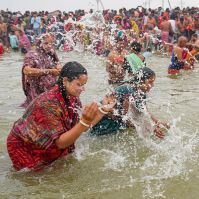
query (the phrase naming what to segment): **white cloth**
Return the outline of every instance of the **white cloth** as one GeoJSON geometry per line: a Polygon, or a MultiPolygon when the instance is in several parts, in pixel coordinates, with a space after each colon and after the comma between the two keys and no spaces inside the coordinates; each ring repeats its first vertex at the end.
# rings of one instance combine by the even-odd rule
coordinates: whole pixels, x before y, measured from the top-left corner
{"type": "Polygon", "coordinates": [[[171,24],[172,29],[175,34],[177,31],[175,20],[169,20],[169,21],[171,24]]]}

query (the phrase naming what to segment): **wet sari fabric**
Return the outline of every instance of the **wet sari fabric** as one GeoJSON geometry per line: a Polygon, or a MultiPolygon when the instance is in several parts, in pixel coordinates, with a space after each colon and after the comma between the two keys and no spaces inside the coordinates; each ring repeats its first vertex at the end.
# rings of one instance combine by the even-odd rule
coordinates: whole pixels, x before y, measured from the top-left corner
{"type": "Polygon", "coordinates": [[[50,75],[38,76],[26,76],[23,72],[24,68],[27,66],[31,68],[42,69],[52,69],[56,67],[58,60],[57,55],[48,53],[50,54],[45,53],[43,49],[39,48],[38,48],[34,51],[29,51],[26,56],[24,62],[24,64],[22,70],[22,84],[24,92],[26,96],[26,100],[25,101],[21,106],[25,108],[27,107],[32,100],[42,93],[49,90],[55,85],[57,78],[58,77],[48,74],[50,75]]]}
{"type": "Polygon", "coordinates": [[[62,157],[70,153],[74,150],[74,144],[64,149],[59,149],[55,144],[55,140],[60,137],[60,135],[66,132],[72,128],[79,120],[78,111],[81,106],[81,104],[78,97],[68,97],[67,107],[58,86],[56,85],[53,89],[49,91],[44,93],[38,97],[30,104],[22,117],[17,121],[15,123],[7,140],[7,144],[8,152],[15,168],[15,169],[19,170],[25,168],[35,169],[39,169],[44,166],[49,164],[60,157],[62,157]]]}

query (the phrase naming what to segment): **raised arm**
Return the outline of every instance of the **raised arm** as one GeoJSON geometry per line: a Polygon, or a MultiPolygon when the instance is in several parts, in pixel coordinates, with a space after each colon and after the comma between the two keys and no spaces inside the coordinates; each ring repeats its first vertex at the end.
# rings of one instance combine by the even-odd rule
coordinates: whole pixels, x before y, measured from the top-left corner
{"type": "Polygon", "coordinates": [[[39,76],[37,77],[41,76],[50,75],[58,76],[60,71],[61,70],[57,68],[51,69],[43,69],[33,68],[29,66],[25,66],[23,70],[23,73],[28,76],[39,76]]]}

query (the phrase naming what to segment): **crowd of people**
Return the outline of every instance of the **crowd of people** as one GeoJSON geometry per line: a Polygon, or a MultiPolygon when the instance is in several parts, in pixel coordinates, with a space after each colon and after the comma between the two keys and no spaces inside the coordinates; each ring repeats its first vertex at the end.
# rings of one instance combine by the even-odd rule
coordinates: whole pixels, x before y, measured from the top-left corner
{"type": "MultiPolygon", "coordinates": [[[[75,50],[82,52],[88,50],[98,55],[107,56],[116,44],[115,37],[118,36],[124,40],[125,49],[130,50],[130,44],[135,40],[142,44],[142,48],[141,51],[145,57],[150,56],[152,51],[153,52],[172,55],[176,46],[179,46],[179,37],[184,36],[187,40],[186,44],[179,48],[181,48],[186,51],[187,56],[183,56],[183,61],[188,62],[184,68],[193,68],[194,59],[199,57],[198,51],[199,19],[199,8],[185,8],[182,10],[178,7],[174,9],[168,9],[164,10],[160,7],[156,9],[146,9],[142,7],[136,7],[138,8],[128,10],[123,8],[118,11],[114,10],[103,10],[101,16],[92,10],[91,9],[88,13],[83,10],[78,10],[74,12],[66,12],[56,11],[51,13],[43,11],[39,12],[31,12],[27,11],[23,14],[20,12],[0,11],[0,53],[2,54],[5,50],[12,49],[16,51],[20,49],[22,53],[27,53],[31,48],[31,46],[35,46],[39,36],[44,33],[50,33],[54,36],[56,48],[66,51],[75,50]],[[91,25],[85,22],[86,16],[88,20],[95,22],[91,25]]],[[[168,71],[168,73],[176,74],[180,71],[174,66],[173,59],[168,71]]],[[[178,55],[177,60],[182,57],[178,55]]]]}
{"type": "Polygon", "coordinates": [[[148,131],[160,138],[164,138],[163,128],[170,129],[169,124],[161,121],[156,118],[148,111],[146,103],[147,94],[153,86],[156,76],[155,72],[146,66],[145,60],[153,51],[171,54],[171,64],[168,68],[169,75],[178,75],[182,69],[186,70],[193,69],[199,54],[199,8],[188,8],[181,10],[177,8],[172,10],[159,8],[154,10],[139,7],[131,10],[121,9],[117,12],[113,10],[105,10],[101,13],[90,10],[88,14],[82,10],[67,13],[58,11],[57,13],[39,12],[25,12],[22,16],[20,12],[1,11],[0,24],[0,35],[2,51],[19,50],[25,54],[22,70],[22,83],[26,100],[21,106],[25,108],[25,112],[14,124],[7,140],[7,149],[15,169],[20,170],[26,168],[37,170],[70,153],[75,149],[74,143],[83,132],[89,131],[91,135],[102,135],[121,131],[128,128],[136,128],[137,123],[132,121],[132,117],[148,117],[148,131]],[[103,56],[106,61],[107,80],[113,91],[104,96],[99,104],[95,102],[82,106],[79,98],[89,77],[86,68],[77,62],[68,62],[62,68],[55,49],[67,52],[73,50],[81,52],[90,51],[97,56],[103,56]],[[128,116],[131,111],[131,117],[128,116]]]}

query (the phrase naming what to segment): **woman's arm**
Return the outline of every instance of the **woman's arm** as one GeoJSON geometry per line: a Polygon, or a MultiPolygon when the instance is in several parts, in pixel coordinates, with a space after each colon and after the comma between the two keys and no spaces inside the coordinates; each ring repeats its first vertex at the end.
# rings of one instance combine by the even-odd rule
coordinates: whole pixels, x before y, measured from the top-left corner
{"type": "Polygon", "coordinates": [[[37,76],[35,77],[40,76],[51,75],[58,76],[60,71],[60,70],[56,68],[52,69],[44,69],[32,68],[28,66],[25,66],[23,70],[23,73],[28,76],[37,76]]]}
{"type": "Polygon", "coordinates": [[[55,144],[56,144],[58,148],[63,149],[73,144],[81,134],[89,129],[90,128],[83,125],[79,122],[79,123],[75,125],[72,129],[62,134],[55,142],[55,144]]]}
{"type": "Polygon", "coordinates": [[[73,128],[66,132],[61,135],[55,142],[58,148],[63,149],[69,146],[75,142],[82,133],[86,131],[93,125],[99,121],[103,116],[103,114],[99,111],[97,103],[93,103],[95,102],[92,103],[84,108],[82,115],[82,117],[79,122],[73,128]]]}

